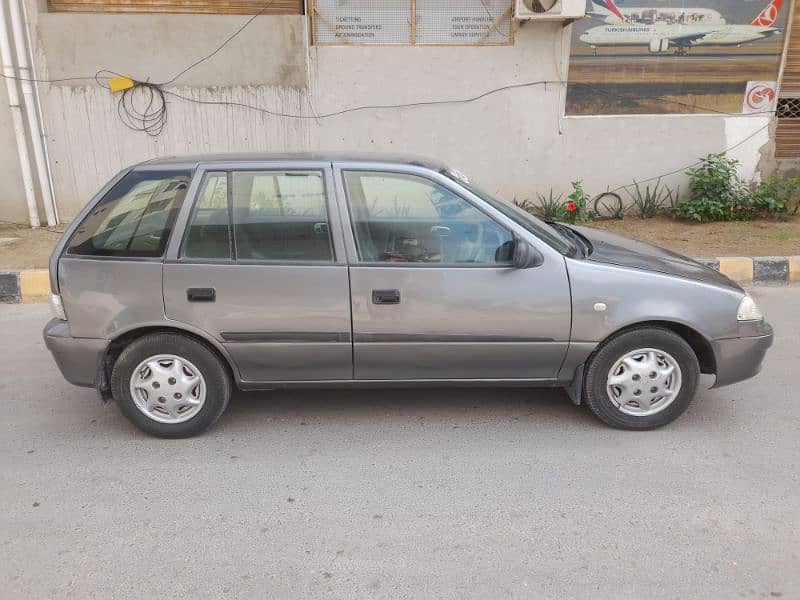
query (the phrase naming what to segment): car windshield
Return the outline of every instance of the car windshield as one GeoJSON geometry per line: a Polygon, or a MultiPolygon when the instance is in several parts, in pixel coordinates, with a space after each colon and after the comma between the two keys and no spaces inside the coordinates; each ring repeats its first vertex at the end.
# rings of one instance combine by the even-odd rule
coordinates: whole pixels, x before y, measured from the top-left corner
{"type": "Polygon", "coordinates": [[[544,242],[562,254],[572,256],[578,251],[573,243],[548,224],[518,207],[507,203],[494,197],[474,184],[466,177],[457,171],[446,169],[442,173],[470,191],[544,242]]]}

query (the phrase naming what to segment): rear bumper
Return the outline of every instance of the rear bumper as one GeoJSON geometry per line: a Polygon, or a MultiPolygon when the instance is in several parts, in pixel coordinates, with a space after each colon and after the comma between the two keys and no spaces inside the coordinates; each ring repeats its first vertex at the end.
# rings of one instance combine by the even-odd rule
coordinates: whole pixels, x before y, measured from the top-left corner
{"type": "Polygon", "coordinates": [[[752,377],[760,372],[765,354],[772,344],[774,335],[772,327],[764,322],[762,335],[716,340],[712,342],[717,368],[716,381],[713,387],[719,387],[739,382],[752,377]]]}
{"type": "Polygon", "coordinates": [[[94,387],[100,359],[104,354],[108,341],[103,339],[81,338],[74,338],[70,336],[68,322],[53,318],[45,327],[43,333],[45,344],[52,354],[59,369],[66,380],[74,385],[86,387],[94,387]]]}

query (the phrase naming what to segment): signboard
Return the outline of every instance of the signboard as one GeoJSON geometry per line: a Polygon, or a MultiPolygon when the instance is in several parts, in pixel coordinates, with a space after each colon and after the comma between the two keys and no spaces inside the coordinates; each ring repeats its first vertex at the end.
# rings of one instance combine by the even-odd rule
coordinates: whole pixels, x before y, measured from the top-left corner
{"type": "Polygon", "coordinates": [[[410,16],[411,12],[411,0],[314,0],[312,13],[315,44],[408,44],[411,36],[410,16]]]}
{"type": "Polygon", "coordinates": [[[785,37],[786,25],[791,6],[790,0],[755,0],[749,3],[738,0],[587,0],[586,17],[572,24],[571,52],[566,99],[566,115],[583,115],[685,113],[722,113],[761,112],[773,106],[775,88],[785,37]]]}
{"type": "Polygon", "coordinates": [[[311,9],[315,45],[502,45],[511,43],[513,30],[512,0],[312,0],[311,9]]]}
{"type": "Polygon", "coordinates": [[[507,44],[511,42],[512,12],[512,2],[505,0],[469,0],[458,2],[445,2],[441,0],[416,0],[417,34],[416,44],[507,44]]]}
{"type": "Polygon", "coordinates": [[[770,112],[774,110],[777,98],[777,81],[748,81],[743,102],[742,112],[746,114],[753,114],[770,112]]]}

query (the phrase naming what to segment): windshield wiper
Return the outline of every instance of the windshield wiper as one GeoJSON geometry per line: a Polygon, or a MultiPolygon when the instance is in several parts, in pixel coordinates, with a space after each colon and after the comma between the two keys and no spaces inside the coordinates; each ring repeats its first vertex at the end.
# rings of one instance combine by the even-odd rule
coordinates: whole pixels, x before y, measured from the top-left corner
{"type": "Polygon", "coordinates": [[[551,221],[546,221],[547,224],[553,227],[570,239],[577,248],[579,248],[585,257],[589,256],[592,252],[593,248],[591,242],[586,237],[564,224],[551,221]]]}

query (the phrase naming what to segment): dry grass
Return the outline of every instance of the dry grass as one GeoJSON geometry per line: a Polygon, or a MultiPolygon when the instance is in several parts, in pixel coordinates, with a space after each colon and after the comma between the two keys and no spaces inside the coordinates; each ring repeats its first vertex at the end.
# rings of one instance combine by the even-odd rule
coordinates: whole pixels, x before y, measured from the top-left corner
{"type": "Polygon", "coordinates": [[[49,256],[65,226],[60,226],[54,229],[42,228],[34,230],[24,226],[0,224],[0,238],[20,238],[11,244],[0,245],[0,270],[11,271],[24,269],[47,268],[49,256]]]}
{"type": "Polygon", "coordinates": [[[622,220],[616,221],[594,221],[590,226],[649,242],[693,257],[742,256],[789,256],[800,255],[800,215],[783,220],[767,220],[761,221],[713,223],[702,224],[677,220],[664,216],[644,220],[636,217],[629,216],[622,220]]]}

